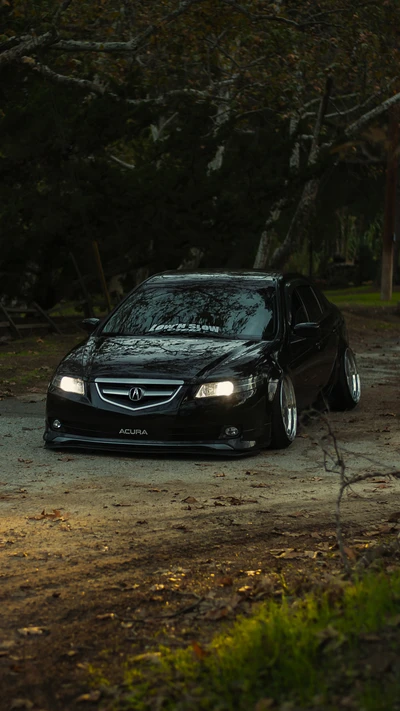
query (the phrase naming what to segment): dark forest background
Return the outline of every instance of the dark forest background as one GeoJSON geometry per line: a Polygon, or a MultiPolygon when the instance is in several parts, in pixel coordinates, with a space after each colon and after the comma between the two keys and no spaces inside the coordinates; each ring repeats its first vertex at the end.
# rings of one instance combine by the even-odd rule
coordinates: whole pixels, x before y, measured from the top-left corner
{"type": "Polygon", "coordinates": [[[74,258],[90,291],[99,291],[93,243],[97,242],[110,289],[126,291],[150,273],[184,266],[252,268],[258,255],[258,266],[309,271],[327,283],[335,283],[335,262],[350,265],[345,277],[359,282],[379,279],[386,166],[393,149],[387,119],[399,100],[400,5],[396,2],[270,1],[200,0],[108,1],[0,0],[0,296],[33,299],[46,308],[80,293],[74,258]]]}

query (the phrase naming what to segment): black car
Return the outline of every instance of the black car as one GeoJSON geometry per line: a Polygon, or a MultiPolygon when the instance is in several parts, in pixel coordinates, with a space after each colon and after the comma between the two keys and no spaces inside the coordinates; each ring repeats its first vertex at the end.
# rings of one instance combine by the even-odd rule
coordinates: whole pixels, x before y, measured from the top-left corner
{"type": "Polygon", "coordinates": [[[188,273],[177,271],[152,276],[127,296],[104,320],[90,319],[84,322],[91,335],[62,360],[48,388],[45,438],[46,446],[59,449],[63,447],[143,452],[173,452],[240,454],[256,451],[263,447],[285,448],[296,438],[298,411],[322,399],[333,409],[352,409],[360,399],[360,380],[354,355],[349,347],[343,315],[310,281],[301,276],[256,272],[209,271],[188,273]]]}

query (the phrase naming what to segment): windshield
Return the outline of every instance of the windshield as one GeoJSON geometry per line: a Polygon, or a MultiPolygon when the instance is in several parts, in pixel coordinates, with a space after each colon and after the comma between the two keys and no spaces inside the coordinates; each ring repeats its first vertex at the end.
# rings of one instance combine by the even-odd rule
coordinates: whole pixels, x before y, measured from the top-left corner
{"type": "Polygon", "coordinates": [[[200,283],[164,286],[145,286],[132,294],[116,311],[105,324],[101,334],[135,335],[162,335],[166,334],[247,339],[270,339],[274,336],[276,327],[275,300],[275,287],[243,286],[227,282],[208,285],[200,283]]]}

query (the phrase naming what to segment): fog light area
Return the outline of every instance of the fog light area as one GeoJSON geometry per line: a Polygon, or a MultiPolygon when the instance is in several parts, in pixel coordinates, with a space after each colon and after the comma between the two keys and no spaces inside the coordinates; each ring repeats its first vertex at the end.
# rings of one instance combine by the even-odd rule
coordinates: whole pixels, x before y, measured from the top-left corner
{"type": "Polygon", "coordinates": [[[228,437],[235,437],[239,435],[239,430],[237,427],[233,426],[226,426],[224,430],[224,434],[228,437]]]}
{"type": "Polygon", "coordinates": [[[55,429],[60,429],[62,426],[61,422],[57,419],[55,419],[54,421],[53,419],[52,427],[55,429]]]}

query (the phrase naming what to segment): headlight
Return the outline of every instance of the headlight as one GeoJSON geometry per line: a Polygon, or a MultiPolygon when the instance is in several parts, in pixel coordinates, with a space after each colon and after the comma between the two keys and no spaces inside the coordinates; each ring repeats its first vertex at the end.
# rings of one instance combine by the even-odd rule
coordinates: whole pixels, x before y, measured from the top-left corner
{"type": "Polygon", "coordinates": [[[244,378],[240,378],[233,381],[224,381],[204,383],[199,388],[195,394],[196,398],[214,397],[223,396],[228,397],[233,394],[240,397],[248,397],[252,395],[256,392],[257,387],[261,385],[263,381],[262,376],[257,375],[244,378]]]}
{"type": "Polygon", "coordinates": [[[195,396],[197,398],[211,397],[226,396],[230,396],[234,392],[235,388],[233,382],[229,381],[223,381],[219,382],[212,382],[201,385],[195,396]]]}
{"type": "Polygon", "coordinates": [[[52,382],[52,386],[57,387],[65,392],[81,395],[85,395],[85,385],[83,379],[69,376],[55,376],[52,382]]]}

